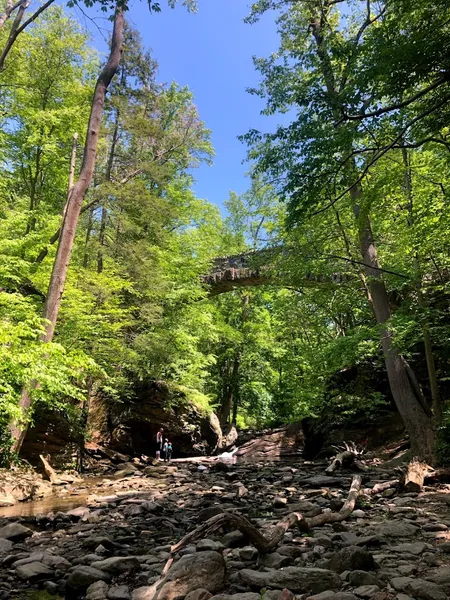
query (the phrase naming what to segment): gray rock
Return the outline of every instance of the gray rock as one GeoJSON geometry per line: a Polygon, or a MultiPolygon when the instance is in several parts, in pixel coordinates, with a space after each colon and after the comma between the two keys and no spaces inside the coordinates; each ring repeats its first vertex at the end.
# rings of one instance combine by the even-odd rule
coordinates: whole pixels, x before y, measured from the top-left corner
{"type": "Polygon", "coordinates": [[[245,592],[243,593],[239,593],[230,595],[226,594],[220,594],[213,596],[211,600],[261,600],[261,595],[256,593],[250,592],[245,592]]]}
{"type": "Polygon", "coordinates": [[[298,512],[302,513],[306,517],[313,517],[321,514],[322,510],[319,506],[311,502],[306,500],[302,500],[293,504],[289,504],[289,509],[293,512],[298,512]]]}
{"type": "Polygon", "coordinates": [[[427,532],[433,532],[446,531],[448,528],[448,526],[442,523],[428,523],[423,526],[423,530],[427,532]]]}
{"type": "Polygon", "coordinates": [[[32,535],[32,530],[24,526],[19,523],[11,523],[1,528],[0,529],[0,537],[15,542],[20,541],[32,535]]]}
{"type": "Polygon", "coordinates": [[[403,543],[389,548],[391,551],[404,553],[406,554],[419,555],[423,553],[426,548],[426,544],[422,542],[418,541],[419,542],[407,543],[403,543]]]}
{"type": "Polygon", "coordinates": [[[257,556],[258,556],[258,552],[255,548],[251,546],[247,546],[239,550],[239,556],[242,561],[251,561],[256,560],[257,556]]]}
{"type": "Polygon", "coordinates": [[[447,594],[450,594],[450,567],[445,567],[445,566],[438,569],[432,574],[427,577],[427,581],[428,580],[435,583],[443,588],[447,594]]]}
{"type": "Polygon", "coordinates": [[[131,596],[130,594],[129,587],[125,585],[118,586],[112,587],[108,590],[106,597],[109,600],[130,600],[131,596]]]}
{"type": "Polygon", "coordinates": [[[450,542],[444,542],[438,546],[438,549],[442,552],[446,554],[450,554],[450,542]]]}
{"type": "Polygon", "coordinates": [[[301,483],[312,486],[323,487],[341,487],[342,483],[343,483],[341,478],[329,476],[321,475],[309,477],[301,480],[301,483]]]}
{"type": "Polygon", "coordinates": [[[109,585],[103,581],[98,581],[93,583],[87,588],[86,595],[86,600],[105,600],[109,585]]]}
{"type": "Polygon", "coordinates": [[[209,539],[202,539],[197,543],[196,547],[197,551],[219,551],[223,549],[224,547],[222,543],[220,542],[209,539]]]}
{"type": "Polygon", "coordinates": [[[277,551],[280,555],[284,556],[288,556],[294,558],[296,558],[302,555],[304,551],[298,546],[283,545],[278,547],[277,551]]]}
{"type": "Polygon", "coordinates": [[[133,556],[129,557],[111,557],[104,560],[92,563],[91,566],[92,567],[99,570],[114,574],[127,572],[140,567],[139,559],[133,556]]]}
{"type": "Polygon", "coordinates": [[[446,594],[440,586],[432,582],[421,579],[417,579],[406,577],[393,578],[390,583],[397,591],[404,592],[415,598],[419,598],[425,600],[447,600],[446,594]]]}
{"type": "Polygon", "coordinates": [[[408,537],[412,537],[417,534],[418,528],[412,524],[400,521],[388,521],[378,525],[373,528],[374,534],[383,537],[405,538],[408,537]]]}
{"type": "Polygon", "coordinates": [[[198,521],[203,522],[219,514],[222,514],[224,511],[221,507],[217,506],[213,506],[201,510],[198,515],[198,521]]]}
{"type": "Polygon", "coordinates": [[[258,589],[266,587],[271,587],[281,589],[287,588],[293,592],[308,593],[319,593],[326,590],[335,589],[340,589],[342,583],[340,577],[332,571],[324,569],[300,567],[287,567],[281,570],[271,570],[267,572],[261,572],[249,569],[245,569],[240,572],[240,577],[243,582],[258,589]]]}
{"type": "Polygon", "coordinates": [[[376,585],[364,585],[355,589],[354,592],[355,595],[364,598],[372,598],[376,593],[380,591],[380,587],[376,585]]]}
{"type": "Polygon", "coordinates": [[[68,577],[66,584],[66,594],[69,598],[76,597],[83,594],[91,584],[100,581],[110,582],[111,577],[108,573],[92,567],[83,565],[75,567],[68,577]]]}
{"type": "Polygon", "coordinates": [[[268,568],[279,569],[291,565],[293,562],[293,558],[288,556],[281,556],[278,552],[274,552],[260,557],[259,562],[260,565],[268,568]]]}
{"type": "Polygon", "coordinates": [[[284,508],[287,504],[287,498],[283,497],[275,497],[272,503],[273,507],[276,508],[284,508]]]}
{"type": "Polygon", "coordinates": [[[185,555],[177,562],[173,564],[166,576],[158,587],[158,591],[155,597],[159,600],[173,600],[181,596],[185,597],[190,592],[202,588],[207,590],[212,593],[219,591],[223,587],[225,575],[225,563],[221,553],[210,551],[206,551],[190,555],[185,555]]]}
{"type": "Polygon", "coordinates": [[[210,600],[211,597],[212,599],[212,595],[208,590],[201,588],[198,589],[191,592],[186,596],[185,600],[210,600]]]}
{"type": "Polygon", "coordinates": [[[309,597],[308,596],[307,600],[357,600],[357,598],[354,594],[347,592],[334,592],[329,590],[309,597]]]}
{"type": "Polygon", "coordinates": [[[16,574],[20,579],[31,582],[41,581],[41,580],[50,578],[54,576],[54,571],[50,568],[40,562],[30,562],[26,564],[21,565],[16,568],[16,574]]]}
{"type": "Polygon", "coordinates": [[[365,571],[360,570],[356,570],[350,572],[347,579],[351,585],[355,587],[373,585],[377,586],[381,588],[383,587],[383,583],[371,574],[365,571]]]}
{"type": "Polygon", "coordinates": [[[79,507],[74,509],[73,509],[66,512],[66,515],[70,517],[72,520],[76,521],[86,516],[90,513],[90,509],[86,507],[79,507]]]}
{"type": "Polygon", "coordinates": [[[362,548],[355,546],[344,547],[339,553],[334,554],[330,559],[328,563],[328,568],[339,573],[348,570],[352,571],[357,570],[367,571],[372,570],[375,566],[373,555],[362,548]]]}
{"type": "Polygon", "coordinates": [[[2,538],[0,538],[0,554],[6,554],[10,552],[13,546],[13,542],[9,540],[2,538]]]}
{"type": "Polygon", "coordinates": [[[226,534],[222,538],[223,544],[228,548],[234,548],[238,547],[244,543],[245,543],[245,537],[241,532],[236,530],[237,531],[232,531],[226,534]]]}

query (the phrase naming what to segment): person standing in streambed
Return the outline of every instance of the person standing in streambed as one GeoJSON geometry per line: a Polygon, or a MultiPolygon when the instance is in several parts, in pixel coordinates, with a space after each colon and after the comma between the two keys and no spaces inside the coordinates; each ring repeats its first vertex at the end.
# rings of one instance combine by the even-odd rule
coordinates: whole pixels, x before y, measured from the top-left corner
{"type": "Polygon", "coordinates": [[[161,452],[163,447],[163,441],[164,443],[163,437],[164,433],[164,429],[161,427],[157,433],[156,438],[156,458],[159,460],[161,456],[161,452]]]}

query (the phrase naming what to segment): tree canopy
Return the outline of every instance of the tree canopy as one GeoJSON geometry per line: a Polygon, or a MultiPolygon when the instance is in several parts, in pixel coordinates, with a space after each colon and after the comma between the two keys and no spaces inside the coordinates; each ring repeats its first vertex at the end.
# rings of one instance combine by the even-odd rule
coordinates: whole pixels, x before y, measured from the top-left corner
{"type": "MultiPolygon", "coordinates": [[[[448,304],[450,263],[448,251],[450,143],[448,139],[450,10],[444,1],[259,0],[250,7],[249,24],[269,12],[278,24],[280,48],[267,58],[254,58],[261,83],[249,92],[265,99],[265,115],[287,114],[284,124],[268,131],[243,131],[242,140],[248,147],[248,191],[240,195],[230,190],[224,218],[217,207],[193,193],[195,167],[214,160],[210,129],[201,119],[189,88],[159,82],[157,60],[144,45],[138,31],[117,19],[124,6],[100,2],[114,17],[110,59],[103,63],[80,24],[60,6],[49,6],[17,35],[7,53],[7,68],[0,69],[2,111],[0,117],[0,420],[4,453],[10,445],[8,424],[32,422],[35,409],[43,404],[82,426],[90,397],[99,396],[126,403],[140,382],[160,379],[181,386],[218,415],[223,429],[276,425],[309,416],[320,417],[321,427],[372,419],[397,408],[416,452],[431,461],[445,446],[449,368],[448,304]],[[263,266],[271,276],[260,286],[211,297],[204,279],[216,258],[255,250],[256,271],[258,251],[270,249],[263,266]],[[61,260],[65,236],[70,228],[70,247],[61,260]],[[93,146],[90,141],[94,116],[99,129],[93,146]],[[102,85],[101,111],[94,111],[102,85]],[[66,272],[59,274],[58,261],[65,263],[66,272]],[[84,178],[90,155],[92,172],[84,178]],[[47,309],[56,292],[54,311],[47,309]]],[[[5,48],[19,24],[7,16],[0,31],[0,45],[5,48]]]]}

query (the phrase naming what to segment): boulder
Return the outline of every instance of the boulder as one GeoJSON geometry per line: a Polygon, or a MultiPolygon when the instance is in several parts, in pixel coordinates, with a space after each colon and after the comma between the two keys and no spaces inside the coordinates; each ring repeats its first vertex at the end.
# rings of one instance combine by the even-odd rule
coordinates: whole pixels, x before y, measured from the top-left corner
{"type": "Polygon", "coordinates": [[[384,587],[383,583],[371,574],[365,571],[359,570],[355,570],[350,572],[348,576],[348,580],[351,585],[355,587],[366,586],[377,586],[380,588],[384,587]]]}
{"type": "Polygon", "coordinates": [[[427,581],[428,580],[437,584],[445,590],[448,595],[450,595],[450,567],[444,566],[435,571],[435,572],[427,577],[427,581]]]}
{"type": "Polygon", "coordinates": [[[344,548],[339,552],[333,555],[328,562],[328,567],[332,570],[338,573],[341,573],[348,570],[352,571],[356,570],[361,571],[365,571],[372,570],[375,566],[374,560],[372,554],[362,548],[355,546],[349,546],[344,548]]]}
{"type": "Polygon", "coordinates": [[[223,587],[225,575],[225,563],[222,554],[212,551],[199,552],[201,553],[185,555],[178,562],[174,563],[159,586],[155,596],[155,600],[173,600],[179,597],[184,597],[192,591],[202,588],[212,593],[219,591],[223,587]]]}
{"type": "Polygon", "coordinates": [[[16,575],[21,579],[25,581],[34,582],[39,581],[50,578],[54,576],[54,571],[50,568],[40,562],[35,561],[20,566],[16,568],[16,575]]]}
{"type": "Polygon", "coordinates": [[[0,537],[11,541],[16,542],[20,541],[32,535],[32,530],[24,526],[19,523],[11,523],[1,528],[0,529],[0,537]]]}
{"type": "Polygon", "coordinates": [[[275,430],[271,430],[267,432],[257,435],[239,447],[236,456],[246,456],[268,458],[290,455],[296,455],[303,448],[304,442],[304,438],[301,423],[297,422],[275,430]]]}
{"type": "Polygon", "coordinates": [[[447,596],[443,589],[438,585],[429,581],[424,581],[426,580],[406,577],[399,577],[391,580],[391,585],[398,591],[406,593],[415,598],[426,600],[447,600],[447,596]]]}
{"type": "Polygon", "coordinates": [[[119,573],[123,573],[128,572],[134,569],[139,568],[140,564],[139,560],[133,556],[128,557],[112,557],[101,561],[93,562],[90,566],[101,571],[104,571],[115,575],[119,573]]]}
{"type": "Polygon", "coordinates": [[[203,588],[198,589],[191,592],[186,596],[185,600],[210,600],[211,597],[212,599],[212,594],[207,590],[203,588]]]}
{"type": "Polygon", "coordinates": [[[0,538],[0,554],[5,554],[9,553],[13,546],[13,542],[9,540],[2,538],[0,538]]]}
{"type": "Polygon", "coordinates": [[[104,600],[107,596],[108,589],[109,587],[107,583],[103,581],[96,581],[90,585],[87,589],[86,594],[86,600],[104,600]]]}
{"type": "Polygon", "coordinates": [[[359,587],[354,590],[355,595],[362,598],[367,599],[373,598],[379,591],[380,593],[380,587],[376,585],[364,585],[359,587]]]}
{"type": "Polygon", "coordinates": [[[293,592],[317,594],[323,591],[337,589],[341,588],[342,582],[340,578],[335,572],[325,569],[302,567],[295,567],[291,566],[280,570],[271,570],[263,572],[247,569],[240,571],[240,577],[243,582],[259,590],[266,587],[281,589],[287,588],[293,592]]]}
{"type": "Polygon", "coordinates": [[[108,582],[111,580],[111,576],[103,571],[89,566],[76,566],[68,578],[66,584],[66,596],[69,598],[77,598],[80,596],[84,595],[85,591],[94,583],[100,581],[108,582]]]}
{"type": "Polygon", "coordinates": [[[291,565],[293,561],[293,558],[289,556],[283,556],[277,552],[273,552],[262,556],[259,560],[260,565],[268,568],[279,569],[291,565]]]}
{"type": "Polygon", "coordinates": [[[244,593],[231,594],[233,595],[227,594],[219,594],[212,597],[211,600],[261,600],[261,594],[250,592],[242,592],[244,593]]]}
{"type": "Polygon", "coordinates": [[[390,551],[399,552],[403,554],[410,554],[418,556],[424,552],[426,548],[426,544],[422,542],[418,541],[418,542],[407,543],[403,543],[395,546],[390,547],[390,551]]]}
{"type": "Polygon", "coordinates": [[[125,585],[122,585],[109,588],[106,598],[109,600],[130,600],[131,595],[130,594],[129,587],[125,585]]]}
{"type": "Polygon", "coordinates": [[[413,537],[418,533],[418,528],[410,523],[399,521],[388,521],[375,526],[373,529],[375,535],[385,538],[385,537],[402,538],[413,537]]]}

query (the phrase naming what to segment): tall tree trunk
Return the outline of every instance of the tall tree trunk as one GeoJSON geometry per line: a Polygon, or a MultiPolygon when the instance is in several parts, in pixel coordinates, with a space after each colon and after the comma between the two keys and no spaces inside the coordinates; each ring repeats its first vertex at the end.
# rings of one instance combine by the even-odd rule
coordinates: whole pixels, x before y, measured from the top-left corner
{"type": "Polygon", "coordinates": [[[352,188],[351,195],[353,202],[355,216],[358,222],[359,238],[362,258],[366,265],[367,281],[377,322],[380,326],[381,342],[388,378],[392,395],[410,438],[411,447],[414,454],[430,463],[434,462],[435,444],[435,433],[431,419],[426,413],[414,391],[408,374],[405,361],[393,343],[393,333],[389,325],[391,313],[387,291],[381,273],[375,244],[368,216],[361,214],[360,204],[362,191],[358,184],[352,188]]]}
{"type": "MultiPolygon", "coordinates": [[[[393,333],[389,325],[391,313],[387,291],[381,273],[368,214],[361,215],[362,186],[356,183],[349,190],[358,227],[360,248],[364,264],[367,277],[367,287],[377,322],[381,327],[381,343],[392,396],[409,435],[412,449],[416,455],[428,462],[433,462],[435,449],[435,433],[431,419],[427,415],[414,391],[407,369],[407,363],[393,345],[393,333]]],[[[324,42],[324,32],[328,24],[328,13],[333,3],[328,0],[319,6],[312,6],[310,26],[311,32],[316,44],[318,57],[327,92],[329,105],[333,113],[336,127],[340,127],[340,118],[344,105],[336,83],[334,67],[324,42]]],[[[353,159],[347,165],[349,182],[355,181],[359,172],[356,163],[353,159]]],[[[350,143],[345,155],[351,157],[353,148],[350,143]]]]}
{"type": "Polygon", "coordinates": [[[223,430],[226,431],[230,424],[231,413],[235,414],[235,406],[237,406],[237,395],[239,391],[239,384],[238,384],[240,360],[240,353],[239,348],[234,356],[231,371],[227,377],[224,385],[220,415],[220,423],[223,430]]]}
{"type": "MultiPolygon", "coordinates": [[[[107,89],[119,66],[122,49],[124,18],[123,10],[117,6],[114,18],[114,24],[109,57],[98,78],[94,92],[84,149],[83,159],[79,177],[72,190],[66,209],[59,239],[57,252],[53,266],[46,302],[44,307],[45,331],[42,337],[42,342],[48,342],[52,340],[57,320],[75,236],[82,203],[93,176],[96,160],[96,155],[101,122],[107,89]]],[[[32,399],[30,391],[38,386],[38,381],[30,382],[28,389],[24,389],[19,404],[24,422],[10,424],[10,430],[13,442],[13,451],[18,452],[23,442],[28,427],[27,423],[28,413],[32,403],[32,399]]]]}
{"type": "MultiPolygon", "coordinates": [[[[103,248],[105,244],[105,237],[108,211],[104,204],[102,207],[101,219],[99,233],[99,247],[97,259],[97,272],[102,273],[104,268],[103,255],[103,248]]],[[[105,176],[105,181],[109,182],[111,181],[112,169],[114,161],[115,151],[117,145],[119,129],[119,110],[116,110],[116,115],[112,139],[105,176]]]]}
{"type": "MultiPolygon", "coordinates": [[[[422,291],[422,275],[418,253],[415,254],[414,261],[414,275],[417,300],[421,313],[419,319],[421,328],[426,360],[429,381],[432,399],[432,405],[435,418],[439,421],[442,417],[442,403],[436,371],[431,333],[428,321],[426,315],[427,304],[422,291]]],[[[408,203],[408,225],[413,228],[414,222],[413,199],[412,177],[411,168],[407,149],[403,147],[402,152],[403,163],[405,170],[404,185],[406,198],[408,203]]]]}
{"type": "Polygon", "coordinates": [[[86,231],[85,244],[85,248],[83,262],[83,267],[87,269],[89,262],[89,256],[88,249],[91,235],[93,226],[94,214],[94,206],[89,211],[87,227],[86,231]]]}

